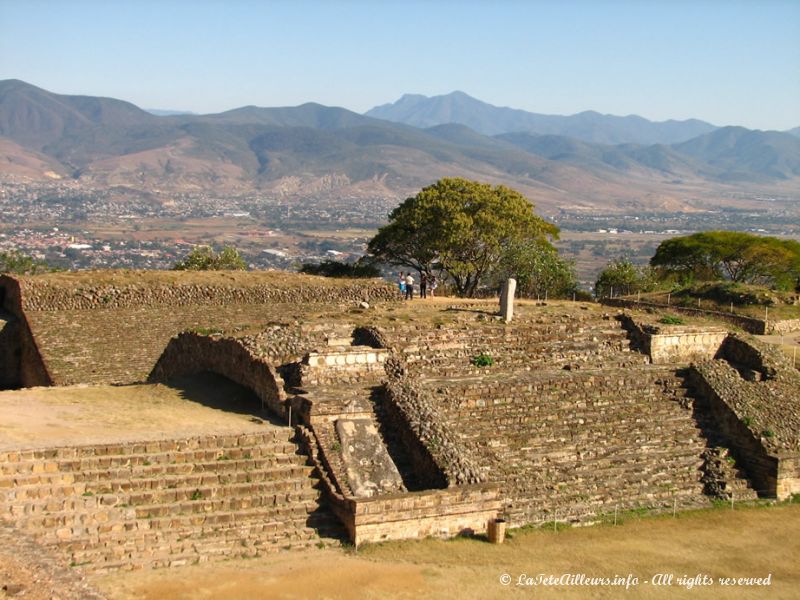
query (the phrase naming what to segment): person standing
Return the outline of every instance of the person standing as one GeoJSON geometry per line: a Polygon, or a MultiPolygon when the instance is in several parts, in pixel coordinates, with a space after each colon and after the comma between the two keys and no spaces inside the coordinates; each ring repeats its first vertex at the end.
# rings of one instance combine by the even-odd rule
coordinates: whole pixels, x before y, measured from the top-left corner
{"type": "Polygon", "coordinates": [[[420,299],[427,298],[427,291],[428,279],[427,274],[423,272],[421,275],[420,284],[420,299]]]}
{"type": "Polygon", "coordinates": [[[402,296],[406,293],[406,280],[404,272],[401,271],[399,275],[399,289],[402,296]]]}
{"type": "Polygon", "coordinates": [[[413,298],[414,283],[414,279],[410,271],[405,278],[405,300],[412,300],[413,298]]]}
{"type": "Polygon", "coordinates": [[[435,275],[431,274],[428,279],[428,286],[430,293],[430,297],[433,298],[435,293],[435,290],[437,286],[437,281],[435,275]]]}

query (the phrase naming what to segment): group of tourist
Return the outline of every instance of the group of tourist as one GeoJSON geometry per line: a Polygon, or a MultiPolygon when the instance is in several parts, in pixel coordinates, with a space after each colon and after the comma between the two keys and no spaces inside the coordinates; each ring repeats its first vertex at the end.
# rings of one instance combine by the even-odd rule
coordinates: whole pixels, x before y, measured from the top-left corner
{"type": "MultiPolygon", "coordinates": [[[[398,281],[400,293],[404,296],[406,300],[411,300],[414,296],[414,292],[415,280],[411,272],[406,273],[400,272],[398,281]]],[[[420,277],[419,292],[420,298],[427,298],[429,294],[432,298],[437,285],[436,277],[432,274],[428,274],[423,272],[420,277]]]]}

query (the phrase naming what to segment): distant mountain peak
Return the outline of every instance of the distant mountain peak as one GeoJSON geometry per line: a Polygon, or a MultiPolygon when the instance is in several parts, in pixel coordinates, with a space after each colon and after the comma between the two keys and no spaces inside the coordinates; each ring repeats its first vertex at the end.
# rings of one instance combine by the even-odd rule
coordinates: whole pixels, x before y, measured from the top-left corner
{"type": "Polygon", "coordinates": [[[500,107],[481,101],[458,89],[445,95],[429,97],[417,94],[405,94],[397,102],[378,106],[364,114],[369,116],[422,128],[427,128],[448,123],[459,123],[485,135],[496,135],[505,133],[524,132],[539,134],[563,135],[591,143],[614,144],[624,143],[653,144],[657,143],[668,144],[681,142],[714,130],[714,125],[697,120],[656,123],[637,115],[619,116],[609,115],[590,110],[569,116],[539,114],[506,107],[500,107]]]}

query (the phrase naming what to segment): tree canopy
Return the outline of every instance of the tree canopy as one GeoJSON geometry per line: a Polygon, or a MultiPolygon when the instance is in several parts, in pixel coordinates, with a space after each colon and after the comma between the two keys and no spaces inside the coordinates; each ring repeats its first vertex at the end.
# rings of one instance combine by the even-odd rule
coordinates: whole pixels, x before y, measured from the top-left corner
{"type": "Polygon", "coordinates": [[[300,273],[330,277],[369,278],[381,277],[381,273],[379,269],[373,265],[366,262],[360,261],[353,263],[346,263],[328,259],[318,264],[312,263],[303,263],[300,268],[300,273]]]}
{"type": "Polygon", "coordinates": [[[498,270],[498,279],[503,280],[513,276],[517,281],[518,294],[522,297],[569,297],[576,292],[578,286],[573,263],[560,257],[555,247],[545,240],[536,238],[511,244],[498,270]]]}
{"type": "Polygon", "coordinates": [[[619,258],[609,263],[599,275],[595,283],[594,293],[597,298],[615,295],[626,295],[641,291],[650,291],[654,286],[654,280],[652,272],[649,268],[638,267],[625,258],[619,258]]]}
{"type": "Polygon", "coordinates": [[[660,244],[650,262],[653,267],[657,267],[666,275],[676,276],[684,281],[728,280],[737,282],[771,286],[780,289],[791,289],[800,283],[800,242],[733,231],[709,231],[666,240],[660,244]]]}
{"type": "Polygon", "coordinates": [[[209,270],[246,270],[247,266],[240,254],[235,248],[226,246],[217,254],[210,246],[198,246],[191,251],[187,257],[173,265],[173,270],[192,270],[196,271],[209,270]]]}
{"type": "Polygon", "coordinates": [[[8,273],[21,275],[24,274],[33,274],[52,271],[53,269],[46,262],[35,259],[14,249],[6,252],[0,252],[0,273],[8,273]]]}
{"type": "Polygon", "coordinates": [[[473,296],[481,283],[486,283],[488,279],[502,264],[514,246],[522,243],[538,241],[548,244],[548,238],[557,238],[558,228],[536,215],[530,202],[520,193],[504,186],[497,186],[456,178],[445,178],[423,189],[415,196],[406,200],[389,214],[389,221],[368,244],[369,251],[375,258],[391,264],[406,266],[429,274],[436,268],[452,279],[459,295],[473,296]]]}

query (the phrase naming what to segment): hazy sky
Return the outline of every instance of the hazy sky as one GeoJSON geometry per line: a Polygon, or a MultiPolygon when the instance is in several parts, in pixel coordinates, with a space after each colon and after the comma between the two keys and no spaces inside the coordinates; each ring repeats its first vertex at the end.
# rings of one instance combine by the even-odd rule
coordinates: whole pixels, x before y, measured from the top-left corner
{"type": "Polygon", "coordinates": [[[453,2],[373,1],[120,0],[0,0],[0,79],[17,78],[58,93],[101,95],[129,100],[142,107],[217,112],[244,105],[283,106],[312,101],[361,111],[398,99],[403,93],[442,94],[458,89],[492,104],[551,114],[570,114],[588,109],[619,115],[635,113],[654,120],[700,118],[718,125],[732,124],[764,129],[783,129],[800,126],[800,0],[748,0],[507,1],[453,2]]]}

